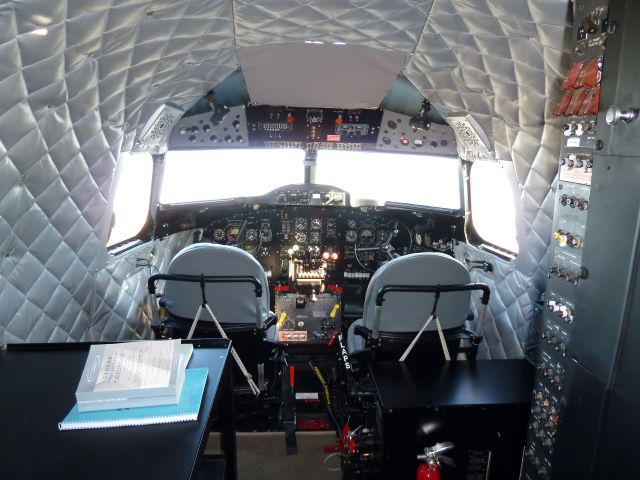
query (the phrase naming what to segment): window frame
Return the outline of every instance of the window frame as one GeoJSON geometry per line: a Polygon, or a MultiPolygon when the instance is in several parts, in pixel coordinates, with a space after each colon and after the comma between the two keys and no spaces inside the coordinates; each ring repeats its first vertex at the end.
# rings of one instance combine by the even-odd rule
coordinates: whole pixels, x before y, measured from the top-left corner
{"type": "Polygon", "coordinates": [[[501,160],[482,159],[478,159],[473,161],[463,160],[464,169],[464,173],[466,224],[466,231],[469,244],[486,251],[506,260],[515,260],[523,251],[523,238],[520,191],[513,162],[501,160]],[[511,196],[514,207],[514,216],[516,239],[518,247],[518,252],[514,252],[505,247],[494,243],[483,238],[478,231],[473,221],[472,187],[471,182],[471,168],[475,162],[480,162],[495,163],[507,168],[506,173],[510,181],[511,189],[511,196]]]}

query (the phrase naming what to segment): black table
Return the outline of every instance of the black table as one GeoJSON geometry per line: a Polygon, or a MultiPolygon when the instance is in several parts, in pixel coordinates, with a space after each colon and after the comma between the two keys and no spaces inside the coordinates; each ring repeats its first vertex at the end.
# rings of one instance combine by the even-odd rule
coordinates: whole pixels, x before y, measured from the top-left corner
{"type": "Polygon", "coordinates": [[[439,442],[451,441],[457,446],[451,454],[459,465],[457,471],[443,472],[443,478],[465,478],[461,471],[469,467],[469,452],[491,451],[489,479],[517,479],[527,425],[532,387],[533,367],[525,360],[480,360],[473,362],[447,362],[443,365],[406,365],[399,362],[379,362],[371,366],[379,402],[378,421],[382,429],[383,478],[415,478],[416,456],[423,448],[439,442]]]}
{"type": "Polygon", "coordinates": [[[219,473],[212,478],[236,479],[236,457],[229,355],[229,342],[222,340],[194,341],[194,352],[188,367],[209,367],[209,375],[197,421],[148,426],[69,431],[58,431],[58,425],[75,403],[75,392],[87,355],[89,344],[61,344],[13,345],[0,353],[0,477],[8,479],[135,479],[150,478],[183,479],[194,478],[205,470],[219,473]],[[220,422],[222,455],[203,461],[203,453],[215,412],[220,422]]]}

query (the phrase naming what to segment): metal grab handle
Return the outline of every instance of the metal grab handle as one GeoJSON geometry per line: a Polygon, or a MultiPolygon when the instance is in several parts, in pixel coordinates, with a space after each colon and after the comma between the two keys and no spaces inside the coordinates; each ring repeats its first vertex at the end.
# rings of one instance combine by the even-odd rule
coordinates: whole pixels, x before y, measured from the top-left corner
{"type": "Polygon", "coordinates": [[[176,274],[155,274],[150,276],[147,283],[149,293],[153,296],[156,292],[156,281],[163,280],[199,283],[252,283],[254,286],[254,292],[257,297],[262,297],[263,291],[262,285],[256,277],[250,276],[208,276],[198,275],[176,274]]]}
{"type": "Polygon", "coordinates": [[[381,308],[385,294],[392,292],[413,293],[435,293],[435,300],[433,308],[432,315],[436,314],[437,303],[441,293],[480,290],[483,292],[481,303],[484,307],[488,304],[490,296],[490,289],[486,284],[478,283],[471,283],[467,284],[424,285],[387,285],[380,288],[376,296],[376,303],[374,322],[372,330],[372,338],[378,340],[381,312],[381,308]]]}
{"type": "Polygon", "coordinates": [[[439,293],[465,291],[482,290],[483,294],[481,301],[482,304],[487,305],[490,297],[490,289],[486,284],[480,283],[470,283],[468,284],[457,284],[435,285],[387,285],[380,288],[376,296],[376,306],[380,307],[384,301],[384,295],[390,292],[427,293],[439,293]]]}
{"type": "Polygon", "coordinates": [[[467,257],[465,260],[465,264],[467,264],[469,270],[476,268],[481,269],[485,272],[493,272],[493,264],[484,260],[473,260],[467,257]]]}

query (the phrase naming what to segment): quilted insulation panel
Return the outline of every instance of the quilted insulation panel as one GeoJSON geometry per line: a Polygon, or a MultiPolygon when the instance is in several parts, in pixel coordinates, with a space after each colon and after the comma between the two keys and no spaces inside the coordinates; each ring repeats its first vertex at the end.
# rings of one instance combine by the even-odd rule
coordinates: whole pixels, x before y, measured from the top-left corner
{"type": "MultiPolygon", "coordinates": [[[[223,0],[105,1],[20,0],[0,2],[0,232],[0,343],[27,341],[37,342],[87,340],[95,337],[96,325],[102,325],[102,317],[95,317],[93,295],[103,271],[109,214],[106,209],[118,151],[131,146],[136,132],[157,107],[168,100],[186,108],[236,68],[231,3],[223,0]]],[[[113,270],[114,280],[121,277],[113,270]]],[[[130,335],[123,326],[122,335],[130,335]]]]}
{"type": "MultiPolygon", "coordinates": [[[[107,204],[118,150],[132,148],[136,134],[159,105],[167,101],[186,107],[237,68],[236,47],[308,41],[341,42],[410,54],[402,73],[443,113],[462,111],[473,115],[493,140],[496,158],[514,161],[521,190],[524,229],[518,261],[503,271],[504,281],[494,275],[496,291],[512,321],[500,324],[490,356],[499,357],[503,338],[511,345],[502,347],[505,356],[522,355],[513,345],[522,345],[532,310],[516,301],[502,284],[543,289],[545,258],[553,205],[549,193],[555,170],[560,134],[550,113],[566,61],[568,0],[352,0],[348,2],[297,0],[250,1],[246,0],[124,0],[120,1],[0,0],[0,235],[0,342],[131,338],[148,336],[148,315],[142,279],[148,269],[121,257],[106,264],[107,204]]],[[[156,247],[156,255],[168,259],[180,241],[173,247],[166,243],[156,247]]]]}
{"type": "Polygon", "coordinates": [[[267,2],[258,2],[251,0],[234,0],[234,16],[236,27],[237,44],[238,48],[275,43],[303,42],[307,41],[331,44],[338,42],[406,53],[413,51],[425,25],[433,0],[352,0],[348,1],[334,0],[313,1],[307,0],[274,0],[267,2]]]}
{"type": "Polygon", "coordinates": [[[105,268],[100,271],[97,280],[95,300],[96,304],[90,327],[90,337],[92,341],[110,341],[116,339],[139,339],[152,338],[153,334],[151,329],[153,314],[152,308],[158,308],[154,301],[150,303],[147,288],[147,279],[154,273],[165,272],[173,256],[193,241],[193,231],[182,232],[134,249],[116,257],[110,257],[105,268]]]}
{"type": "Polygon", "coordinates": [[[495,159],[512,160],[520,188],[524,237],[519,239],[520,249],[518,268],[527,275],[532,274],[532,280],[541,291],[544,286],[544,260],[550,236],[553,208],[549,192],[556,173],[560,141],[559,121],[552,114],[563,74],[568,65],[570,45],[568,36],[570,1],[550,0],[436,0],[414,53],[405,69],[405,75],[438,109],[445,117],[448,112],[467,112],[472,114],[493,142],[495,159]]]}
{"type": "MultiPolygon", "coordinates": [[[[479,346],[478,357],[485,359],[494,359],[517,358],[525,356],[533,357],[537,342],[536,331],[538,327],[540,312],[537,303],[542,292],[530,281],[530,277],[517,269],[515,263],[500,259],[472,246],[460,243],[455,250],[456,258],[467,265],[470,261],[484,261],[492,264],[492,271],[486,272],[477,268],[470,269],[471,281],[487,284],[491,290],[491,295],[482,332],[483,340],[479,346]]],[[[468,327],[471,331],[477,331],[480,295],[472,295],[472,309],[475,321],[469,322],[468,327]]]]}

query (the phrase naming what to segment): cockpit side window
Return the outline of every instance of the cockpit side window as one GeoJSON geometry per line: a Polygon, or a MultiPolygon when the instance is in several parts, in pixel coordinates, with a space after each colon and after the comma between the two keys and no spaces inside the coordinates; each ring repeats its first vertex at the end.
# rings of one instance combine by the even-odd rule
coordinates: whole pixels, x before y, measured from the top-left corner
{"type": "Polygon", "coordinates": [[[516,207],[517,191],[515,185],[515,178],[511,162],[483,161],[475,161],[471,167],[470,176],[470,202],[472,225],[481,241],[512,254],[517,254],[519,250],[517,235],[516,207]]]}
{"type": "Polygon", "coordinates": [[[137,236],[143,227],[148,217],[153,171],[153,162],[152,157],[148,152],[136,153],[122,152],[119,158],[114,184],[112,225],[107,246],[112,246],[124,242],[137,236]]]}

